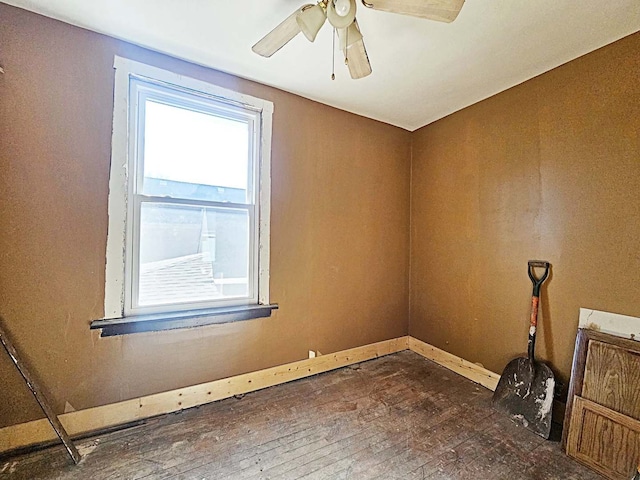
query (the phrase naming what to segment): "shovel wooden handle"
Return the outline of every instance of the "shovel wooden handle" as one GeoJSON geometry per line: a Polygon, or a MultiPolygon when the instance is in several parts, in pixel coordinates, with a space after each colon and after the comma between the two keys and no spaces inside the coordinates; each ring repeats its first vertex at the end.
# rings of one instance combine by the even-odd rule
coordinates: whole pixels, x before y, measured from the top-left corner
{"type": "Polygon", "coordinates": [[[537,326],[538,309],[539,303],[539,297],[535,296],[532,296],[531,310],[530,317],[530,327],[536,328],[537,326]]]}
{"type": "Polygon", "coordinates": [[[528,274],[533,286],[530,320],[530,324],[528,342],[528,357],[533,365],[534,357],[535,343],[537,327],[537,323],[540,291],[541,286],[548,276],[550,267],[550,263],[546,261],[534,260],[528,261],[528,274]],[[537,267],[546,269],[540,278],[537,277],[534,270],[537,267]]]}

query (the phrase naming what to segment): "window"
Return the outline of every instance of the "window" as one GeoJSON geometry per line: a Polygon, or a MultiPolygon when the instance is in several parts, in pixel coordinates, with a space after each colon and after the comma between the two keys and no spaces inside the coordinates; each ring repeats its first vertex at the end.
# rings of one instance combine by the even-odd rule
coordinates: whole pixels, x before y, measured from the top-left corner
{"type": "Polygon", "coordinates": [[[269,227],[271,103],[132,61],[116,57],[115,64],[116,73],[110,190],[105,299],[105,318],[118,319],[151,315],[206,311],[214,315],[220,308],[268,305],[269,227]]]}

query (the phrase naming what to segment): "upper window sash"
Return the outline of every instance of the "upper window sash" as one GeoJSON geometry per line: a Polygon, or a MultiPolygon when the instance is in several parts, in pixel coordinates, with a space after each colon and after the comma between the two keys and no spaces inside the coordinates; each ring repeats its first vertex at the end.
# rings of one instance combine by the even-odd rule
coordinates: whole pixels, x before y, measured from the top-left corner
{"type": "Polygon", "coordinates": [[[144,148],[145,110],[146,101],[151,101],[165,105],[245,123],[250,134],[248,140],[248,159],[246,204],[256,204],[258,193],[255,183],[259,180],[260,170],[260,140],[262,135],[261,128],[261,112],[245,105],[234,104],[214,96],[205,96],[201,93],[135,76],[131,76],[129,98],[134,100],[134,104],[130,111],[130,124],[135,126],[134,144],[130,146],[130,156],[133,160],[132,171],[132,176],[136,178],[136,182],[132,182],[130,195],[143,195],[144,167],[144,148]]]}

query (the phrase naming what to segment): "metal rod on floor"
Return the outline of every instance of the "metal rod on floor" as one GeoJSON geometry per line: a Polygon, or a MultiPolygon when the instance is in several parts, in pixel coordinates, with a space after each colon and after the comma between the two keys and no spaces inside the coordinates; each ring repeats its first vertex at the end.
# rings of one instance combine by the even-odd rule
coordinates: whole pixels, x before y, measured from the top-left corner
{"type": "Polygon", "coordinates": [[[50,405],[43,393],[26,366],[19,360],[17,352],[2,326],[0,324],[0,341],[25,381],[28,387],[33,394],[41,408],[47,417],[49,422],[64,445],[73,462],[77,465],[81,459],[80,455],[69,436],[50,406],[50,405]]]}

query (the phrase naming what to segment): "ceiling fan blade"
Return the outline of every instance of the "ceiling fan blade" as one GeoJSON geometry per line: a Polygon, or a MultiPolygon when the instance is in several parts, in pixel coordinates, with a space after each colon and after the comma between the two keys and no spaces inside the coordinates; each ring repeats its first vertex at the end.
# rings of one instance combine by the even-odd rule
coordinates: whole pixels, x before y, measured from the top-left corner
{"type": "Polygon", "coordinates": [[[296,36],[301,30],[296,19],[298,14],[304,9],[313,6],[313,4],[307,4],[294,12],[252,47],[253,52],[264,57],[270,57],[296,36]]]}
{"type": "Polygon", "coordinates": [[[412,16],[449,23],[456,19],[464,4],[464,0],[370,0],[372,1],[363,0],[363,4],[369,8],[400,14],[412,16]]]}
{"type": "Polygon", "coordinates": [[[363,39],[361,39],[355,42],[346,49],[346,53],[347,65],[352,79],[359,79],[367,76],[371,74],[372,70],[366,50],[363,39]]]}
{"type": "Polygon", "coordinates": [[[352,24],[347,28],[340,29],[336,29],[339,41],[340,50],[344,51],[345,48],[352,45],[354,43],[363,38],[358,25],[357,21],[354,20],[352,24]]]}

